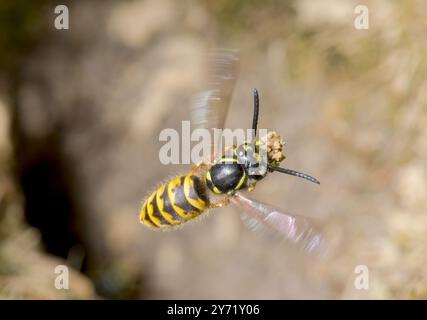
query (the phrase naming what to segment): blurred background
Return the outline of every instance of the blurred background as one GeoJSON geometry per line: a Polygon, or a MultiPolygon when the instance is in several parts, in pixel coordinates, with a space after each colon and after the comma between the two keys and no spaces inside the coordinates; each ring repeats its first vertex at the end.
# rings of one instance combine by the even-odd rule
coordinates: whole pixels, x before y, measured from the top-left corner
{"type": "Polygon", "coordinates": [[[207,0],[142,0],[110,1],[103,0],[39,1],[0,1],[0,299],[166,298],[283,299],[309,298],[332,299],[427,299],[427,74],[427,3],[421,0],[398,1],[368,0],[279,1],[207,0]],[[329,254],[323,259],[303,255],[293,248],[248,231],[240,222],[238,210],[231,206],[211,213],[206,219],[173,232],[151,232],[138,223],[141,201],[164,179],[188,169],[184,166],[163,166],[158,159],[160,131],[165,128],[180,128],[182,120],[189,120],[189,99],[203,84],[206,51],[219,46],[240,50],[241,70],[227,120],[227,128],[247,127],[251,122],[252,88],[259,88],[261,101],[260,127],[278,130],[287,142],[285,166],[314,175],[321,181],[320,187],[291,177],[271,174],[250,196],[297,214],[307,215],[321,225],[329,241],[329,254]],[[54,268],[61,263],[70,266],[70,290],[56,290],[54,268]],[[54,28],[55,5],[67,4],[70,18],[69,31],[54,28]],[[355,290],[355,267],[362,264],[369,268],[369,290],[355,290]],[[369,29],[358,30],[354,26],[356,5],[363,4],[369,8],[369,29]]]}

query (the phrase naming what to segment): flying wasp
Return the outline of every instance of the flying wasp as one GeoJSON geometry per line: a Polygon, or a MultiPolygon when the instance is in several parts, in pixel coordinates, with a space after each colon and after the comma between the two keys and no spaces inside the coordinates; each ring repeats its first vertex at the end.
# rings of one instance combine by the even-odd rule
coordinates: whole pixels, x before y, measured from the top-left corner
{"type": "MultiPolygon", "coordinates": [[[[251,199],[245,196],[241,191],[252,191],[257,183],[270,173],[277,172],[302,178],[314,183],[320,184],[316,178],[300,172],[280,167],[280,162],[285,159],[283,152],[284,142],[276,132],[270,131],[265,137],[258,137],[259,94],[255,88],[254,93],[254,108],[252,126],[252,139],[241,144],[227,147],[221,156],[213,156],[210,161],[200,163],[192,168],[187,174],[178,176],[165,183],[161,184],[145,201],[140,212],[140,222],[152,229],[168,230],[194,219],[209,210],[227,205],[231,202],[242,209],[242,219],[248,227],[252,229],[272,231],[291,242],[301,245],[307,252],[317,251],[323,244],[323,238],[306,217],[282,212],[271,206],[251,199]]],[[[208,129],[223,128],[236,77],[238,60],[235,51],[222,49],[212,53],[213,67],[211,74],[210,88],[198,95],[194,101],[192,115],[193,123],[208,129]]]]}

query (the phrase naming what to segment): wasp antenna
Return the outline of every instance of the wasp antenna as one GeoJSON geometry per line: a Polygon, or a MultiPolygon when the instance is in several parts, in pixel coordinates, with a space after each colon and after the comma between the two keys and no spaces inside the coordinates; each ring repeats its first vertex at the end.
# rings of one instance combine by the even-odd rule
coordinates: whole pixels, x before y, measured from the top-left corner
{"type": "Polygon", "coordinates": [[[275,166],[269,164],[268,167],[270,169],[278,172],[287,174],[305,179],[314,183],[319,184],[321,183],[315,178],[309,175],[293,170],[279,167],[275,166]]]}
{"type": "Polygon", "coordinates": [[[256,138],[257,134],[258,116],[259,114],[259,97],[257,89],[255,87],[254,92],[254,110],[252,128],[252,136],[253,140],[256,138]]]}

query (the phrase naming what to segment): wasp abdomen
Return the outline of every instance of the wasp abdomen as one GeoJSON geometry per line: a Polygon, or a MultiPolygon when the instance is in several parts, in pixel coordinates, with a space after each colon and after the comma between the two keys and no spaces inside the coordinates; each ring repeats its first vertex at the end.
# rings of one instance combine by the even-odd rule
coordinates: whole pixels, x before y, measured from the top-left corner
{"type": "Polygon", "coordinates": [[[205,187],[197,176],[190,174],[177,177],[162,185],[148,197],[141,210],[140,217],[141,222],[153,228],[164,228],[176,226],[196,217],[208,208],[209,200],[207,196],[205,187]]]}

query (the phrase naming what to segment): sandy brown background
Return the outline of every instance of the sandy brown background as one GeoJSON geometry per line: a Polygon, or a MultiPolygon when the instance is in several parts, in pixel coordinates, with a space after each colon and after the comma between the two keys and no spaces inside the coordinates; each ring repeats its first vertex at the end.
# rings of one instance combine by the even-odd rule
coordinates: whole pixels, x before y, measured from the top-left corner
{"type": "Polygon", "coordinates": [[[363,1],[369,7],[369,30],[354,29],[356,1],[198,1],[188,0],[80,1],[70,2],[70,30],[60,31],[53,27],[55,4],[47,0],[40,5],[25,5],[24,1],[0,5],[1,13],[9,18],[1,27],[0,130],[0,298],[262,298],[334,298],[405,299],[426,297],[427,209],[427,80],[426,4],[422,1],[363,1]],[[152,233],[138,223],[138,211],[142,200],[160,181],[189,168],[184,166],[164,166],[158,161],[159,133],[165,127],[179,128],[182,120],[189,120],[189,99],[204,83],[206,51],[217,46],[240,50],[241,70],[227,121],[228,128],[247,127],[251,123],[252,89],[257,86],[261,97],[260,127],[278,130],[287,141],[285,166],[315,175],[321,182],[320,187],[292,177],[271,175],[250,196],[294,213],[308,215],[322,225],[329,240],[329,254],[324,260],[302,255],[296,249],[249,232],[240,222],[237,208],[230,207],[213,212],[204,220],[173,232],[152,233]],[[54,266],[65,263],[73,267],[69,292],[53,288],[54,266]],[[369,267],[370,290],[362,291],[354,289],[355,267],[361,264],[369,267]]]}

